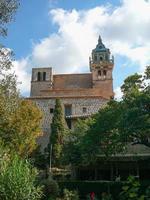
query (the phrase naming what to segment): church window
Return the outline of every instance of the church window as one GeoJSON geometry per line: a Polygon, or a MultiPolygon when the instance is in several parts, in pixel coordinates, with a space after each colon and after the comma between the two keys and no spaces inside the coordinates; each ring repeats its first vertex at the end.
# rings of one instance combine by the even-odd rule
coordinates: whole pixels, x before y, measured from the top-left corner
{"type": "Polygon", "coordinates": [[[41,81],[41,72],[38,72],[37,77],[37,81],[41,81]]]}
{"type": "Polygon", "coordinates": [[[100,55],[100,61],[104,60],[103,59],[102,55],[101,57],[100,55]]]}
{"type": "Polygon", "coordinates": [[[50,113],[53,114],[54,112],[54,108],[50,108],[50,113]]]}
{"type": "Polygon", "coordinates": [[[43,81],[46,81],[46,72],[43,72],[43,81]]]}
{"type": "Polygon", "coordinates": [[[95,55],[94,58],[95,61],[97,61],[97,55],[95,55]]]}
{"type": "Polygon", "coordinates": [[[107,75],[107,71],[105,70],[103,70],[103,75],[106,76],[107,75]]]}
{"type": "Polygon", "coordinates": [[[72,115],[72,105],[65,105],[65,116],[69,116],[72,115]]]}
{"type": "Polygon", "coordinates": [[[85,107],[83,107],[83,113],[86,113],[87,112],[87,108],[85,107]]]}
{"type": "Polygon", "coordinates": [[[101,70],[98,70],[98,76],[101,76],[101,70]]]}

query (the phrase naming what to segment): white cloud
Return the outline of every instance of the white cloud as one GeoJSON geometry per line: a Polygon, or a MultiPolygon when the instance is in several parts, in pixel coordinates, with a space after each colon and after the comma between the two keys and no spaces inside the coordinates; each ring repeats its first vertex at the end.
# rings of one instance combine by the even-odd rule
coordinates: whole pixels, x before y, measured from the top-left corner
{"type": "Polygon", "coordinates": [[[123,0],[120,6],[116,7],[110,6],[101,6],[86,10],[73,10],[53,9],[49,11],[50,18],[54,24],[58,26],[58,31],[41,40],[40,42],[34,44],[32,53],[29,58],[18,61],[15,62],[17,75],[22,82],[21,89],[24,93],[29,88],[30,82],[30,68],[35,67],[45,67],[52,66],[56,73],[61,73],[80,72],[84,69],[88,70],[88,58],[90,55],[97,42],[98,35],[101,34],[105,44],[111,49],[114,55],[126,56],[130,61],[137,64],[137,71],[142,71],[145,65],[150,62],[150,58],[149,54],[150,50],[150,37],[149,39],[150,31],[150,1],[140,0],[123,0]]]}
{"type": "Polygon", "coordinates": [[[123,95],[123,93],[121,91],[120,87],[117,87],[117,89],[116,87],[114,91],[115,95],[115,99],[117,100],[121,100],[123,95]]]}
{"type": "Polygon", "coordinates": [[[17,81],[19,90],[25,94],[29,93],[30,89],[30,83],[31,77],[29,76],[32,76],[28,73],[27,69],[28,63],[28,61],[29,63],[28,58],[24,59],[18,61],[14,61],[13,64],[14,68],[11,70],[15,71],[15,73],[17,76],[17,81]]]}

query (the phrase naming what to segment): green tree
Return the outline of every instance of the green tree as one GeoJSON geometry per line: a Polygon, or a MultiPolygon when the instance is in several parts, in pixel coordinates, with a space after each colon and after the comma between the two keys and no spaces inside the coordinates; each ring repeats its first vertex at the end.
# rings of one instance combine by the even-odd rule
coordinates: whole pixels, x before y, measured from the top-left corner
{"type": "Polygon", "coordinates": [[[56,99],[54,114],[51,126],[51,132],[50,141],[50,145],[52,145],[52,160],[54,165],[59,165],[61,161],[60,160],[60,159],[62,155],[62,151],[65,140],[65,137],[67,133],[67,126],[65,121],[64,114],[61,103],[60,99],[56,99]]]}
{"type": "Polygon", "coordinates": [[[128,98],[130,100],[132,98],[134,97],[132,96],[138,95],[140,92],[140,88],[141,90],[143,86],[142,85],[142,75],[140,75],[136,73],[135,74],[130,76],[125,79],[123,85],[121,86],[121,90],[123,93],[123,98],[126,99],[128,98]]]}
{"type": "Polygon", "coordinates": [[[71,134],[69,142],[65,148],[66,154],[66,158],[69,158],[68,162],[72,163],[74,165],[83,165],[92,163],[96,161],[100,154],[106,155],[107,158],[113,154],[120,152],[125,152],[128,143],[137,144],[143,144],[150,148],[149,136],[150,138],[150,95],[149,86],[147,81],[149,81],[149,67],[148,67],[143,77],[140,75],[136,74],[127,78],[122,86],[122,90],[124,93],[123,99],[119,102],[112,100],[104,107],[100,109],[98,113],[91,117],[92,119],[92,123],[87,124],[88,119],[79,123],[75,129],[71,134]]]}
{"type": "Polygon", "coordinates": [[[123,104],[124,104],[124,108],[122,111],[122,119],[120,123],[122,130],[121,130],[127,138],[133,141],[134,139],[135,143],[134,141],[135,144],[140,143],[150,147],[150,144],[148,139],[150,136],[150,84],[150,66],[147,66],[143,77],[142,76],[137,74],[130,76],[126,79],[125,80],[123,85],[121,88],[124,95],[123,104]]]}
{"type": "Polygon", "coordinates": [[[81,119],[77,121],[76,125],[73,130],[70,130],[68,136],[67,134],[67,139],[65,142],[65,144],[63,150],[63,158],[64,164],[68,164],[77,165],[85,160],[84,157],[84,152],[85,154],[83,147],[84,147],[84,143],[85,143],[89,142],[86,140],[85,142],[84,138],[87,133],[87,132],[92,124],[94,123],[94,119],[92,117],[90,118],[89,118],[82,120],[81,119]]]}

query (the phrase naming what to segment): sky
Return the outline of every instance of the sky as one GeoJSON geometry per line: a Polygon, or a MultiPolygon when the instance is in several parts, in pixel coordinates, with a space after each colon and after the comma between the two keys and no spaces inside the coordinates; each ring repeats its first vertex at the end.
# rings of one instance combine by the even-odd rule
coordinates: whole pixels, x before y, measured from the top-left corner
{"type": "Polygon", "coordinates": [[[25,96],[29,96],[30,91],[31,71],[33,67],[53,67],[53,73],[80,73],[89,72],[89,56],[97,44],[98,36],[101,35],[103,42],[107,48],[109,48],[115,59],[115,64],[113,72],[114,90],[116,98],[120,98],[121,94],[120,87],[126,77],[137,72],[139,73],[143,73],[146,65],[150,64],[150,0],[68,0],[20,0],[20,6],[15,16],[15,20],[8,25],[8,36],[2,39],[2,43],[7,47],[13,50],[15,55],[14,68],[18,78],[18,86],[22,95],[25,96]]]}

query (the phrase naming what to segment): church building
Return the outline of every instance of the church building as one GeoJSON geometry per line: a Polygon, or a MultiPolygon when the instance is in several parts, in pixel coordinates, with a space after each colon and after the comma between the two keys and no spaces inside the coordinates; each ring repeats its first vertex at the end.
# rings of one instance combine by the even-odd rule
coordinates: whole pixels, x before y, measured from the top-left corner
{"type": "Polygon", "coordinates": [[[79,118],[85,118],[95,113],[105,104],[112,98],[114,97],[112,72],[114,65],[114,61],[113,57],[111,57],[109,49],[105,47],[100,36],[99,35],[98,43],[95,49],[92,50],[92,54],[89,60],[89,73],[71,74],[53,74],[52,68],[32,68],[31,92],[30,99],[36,102],[37,106],[43,111],[44,115],[42,125],[43,133],[44,133],[42,137],[40,137],[39,142],[42,148],[45,148],[48,144],[50,132],[50,125],[52,121],[53,114],[55,105],[55,99],[57,98],[61,99],[62,104],[64,108],[65,117],[69,128],[73,128],[75,121],[79,118]]]}

